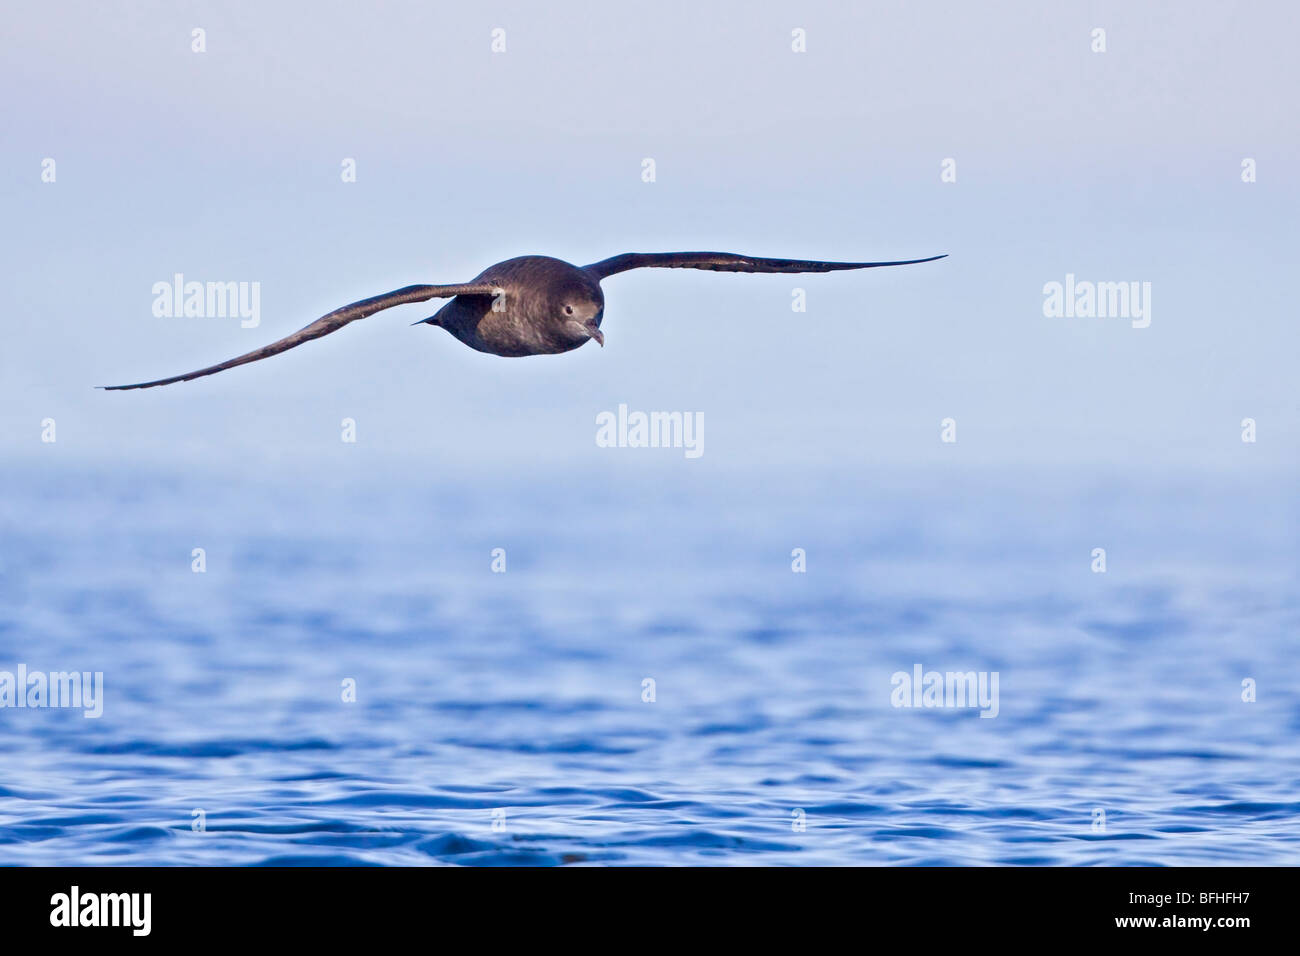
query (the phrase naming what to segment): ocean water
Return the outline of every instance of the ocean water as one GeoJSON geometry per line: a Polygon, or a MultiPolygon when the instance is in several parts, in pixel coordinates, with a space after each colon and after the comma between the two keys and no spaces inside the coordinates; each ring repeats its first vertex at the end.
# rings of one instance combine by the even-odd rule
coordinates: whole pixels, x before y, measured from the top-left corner
{"type": "Polygon", "coordinates": [[[1295,864],[1300,861],[1300,615],[1296,495],[1288,483],[1226,478],[1091,481],[1022,475],[726,475],[680,462],[660,475],[632,469],[594,476],[517,472],[479,480],[328,470],[267,478],[204,471],[10,465],[0,475],[0,670],[103,672],[103,716],[68,708],[0,708],[0,864],[308,864],[319,865],[1295,864]],[[916,669],[998,674],[997,716],[969,707],[895,707],[893,675],[916,669]],[[1092,571],[1096,547],[1106,548],[1106,573],[1092,571]],[[806,553],[806,573],[792,571],[794,548],[806,553]],[[193,571],[193,548],[204,548],[205,572],[193,571]],[[505,573],[491,570],[495,548],[504,549],[505,573]]]}

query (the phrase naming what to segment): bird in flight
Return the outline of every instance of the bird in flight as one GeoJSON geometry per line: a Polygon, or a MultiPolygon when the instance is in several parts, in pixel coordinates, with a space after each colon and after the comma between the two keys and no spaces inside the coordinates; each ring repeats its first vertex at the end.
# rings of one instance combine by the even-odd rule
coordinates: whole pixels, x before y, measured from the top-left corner
{"type": "Polygon", "coordinates": [[[551,257],[523,256],[496,263],[468,283],[441,285],[412,285],[343,306],[276,342],[218,364],[176,376],[134,384],[102,387],[108,390],[141,389],[192,380],[275,355],[338,330],[349,323],[399,305],[436,298],[451,299],[434,315],[417,323],[441,327],[474,350],[508,357],[561,353],[575,349],[592,339],[602,346],[605,340],[600,328],[605,306],[601,280],[636,268],[687,268],[740,273],[815,273],[916,264],[944,258],[946,254],[921,259],[881,262],[836,262],[752,257],[720,252],[675,252],[671,253],[625,253],[581,267],[551,257]]]}

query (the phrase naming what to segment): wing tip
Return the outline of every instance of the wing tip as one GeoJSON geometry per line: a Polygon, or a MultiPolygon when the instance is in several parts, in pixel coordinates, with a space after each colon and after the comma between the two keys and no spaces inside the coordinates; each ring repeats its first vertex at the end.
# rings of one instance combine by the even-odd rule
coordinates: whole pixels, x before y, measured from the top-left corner
{"type": "Polygon", "coordinates": [[[97,390],[111,391],[120,390],[133,390],[144,389],[166,384],[172,384],[185,381],[184,377],[179,379],[162,380],[151,382],[137,383],[124,385],[106,386],[93,386],[97,390]]]}

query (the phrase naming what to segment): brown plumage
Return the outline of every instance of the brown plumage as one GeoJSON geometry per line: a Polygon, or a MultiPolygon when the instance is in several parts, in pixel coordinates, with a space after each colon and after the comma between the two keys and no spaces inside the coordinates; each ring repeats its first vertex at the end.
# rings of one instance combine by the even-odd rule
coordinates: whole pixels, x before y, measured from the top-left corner
{"type": "Polygon", "coordinates": [[[502,356],[552,354],[573,350],[592,338],[603,346],[604,338],[600,329],[604,308],[601,280],[635,268],[682,268],[751,273],[815,273],[923,263],[945,258],[941,256],[890,262],[846,262],[761,258],[714,252],[680,252],[676,253],[625,253],[582,267],[545,256],[522,256],[492,265],[469,283],[446,285],[414,285],[352,303],[330,313],[285,338],[222,363],[177,376],[137,384],[104,387],[109,390],[139,389],[191,380],[271,356],[333,332],[351,322],[398,305],[436,298],[451,298],[435,315],[418,323],[442,327],[472,349],[502,356]]]}

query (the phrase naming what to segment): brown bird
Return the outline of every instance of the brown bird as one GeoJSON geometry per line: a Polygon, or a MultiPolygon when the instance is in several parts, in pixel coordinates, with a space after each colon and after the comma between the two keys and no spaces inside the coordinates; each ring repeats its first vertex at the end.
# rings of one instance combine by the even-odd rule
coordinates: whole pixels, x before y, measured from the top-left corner
{"type": "Polygon", "coordinates": [[[573,350],[593,338],[603,347],[604,337],[600,329],[605,305],[600,282],[609,276],[638,268],[685,268],[748,273],[815,273],[913,264],[937,260],[946,256],[887,262],[835,262],[751,257],[719,252],[678,252],[674,253],[625,253],[582,267],[546,256],[522,256],[494,264],[469,283],[445,285],[413,285],[346,305],[274,343],[219,364],[180,375],[137,384],[103,387],[109,390],[139,389],[191,380],[272,356],[333,332],[351,322],[398,305],[436,298],[452,299],[433,316],[416,323],[442,327],[472,349],[502,356],[553,354],[573,350]]]}

